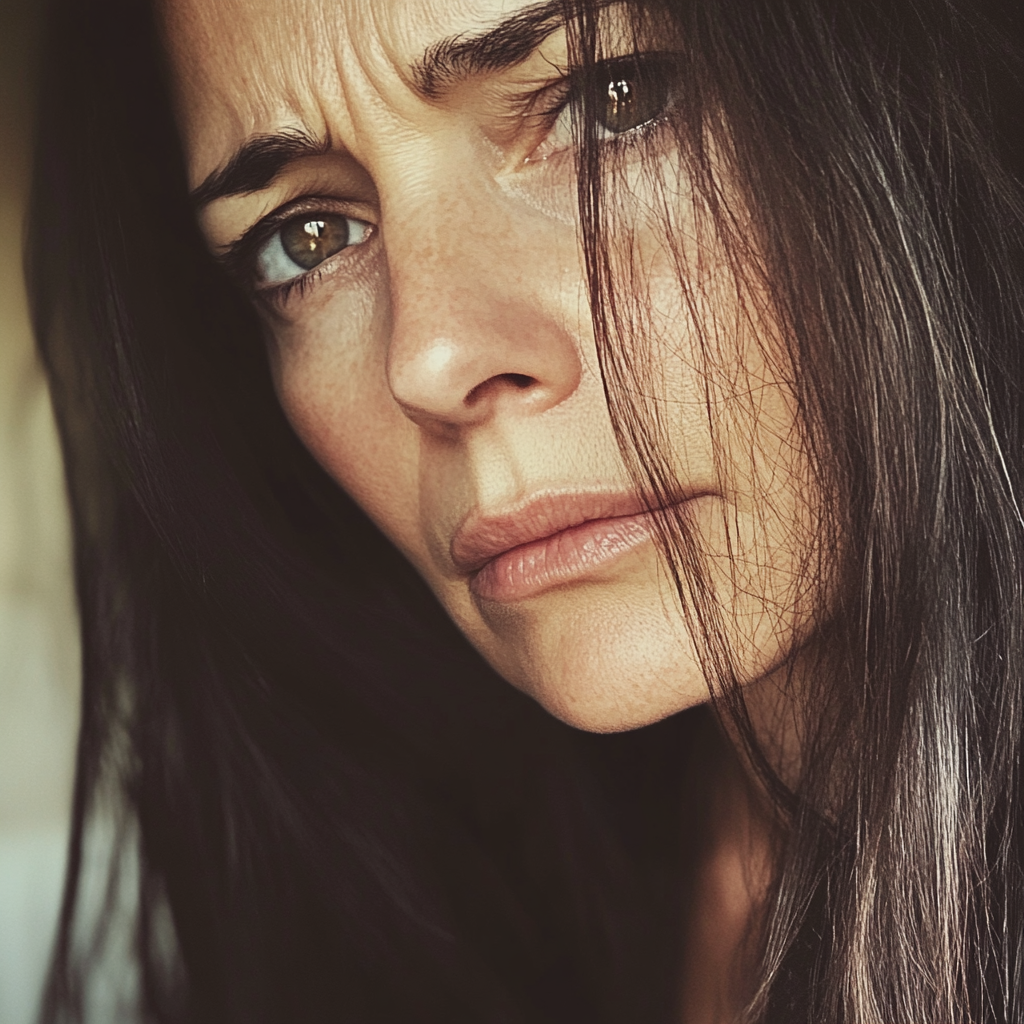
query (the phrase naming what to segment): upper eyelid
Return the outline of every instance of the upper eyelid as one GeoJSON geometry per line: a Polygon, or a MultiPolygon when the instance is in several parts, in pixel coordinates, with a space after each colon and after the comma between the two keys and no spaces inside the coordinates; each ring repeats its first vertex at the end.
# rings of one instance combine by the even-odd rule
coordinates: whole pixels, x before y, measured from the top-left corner
{"type": "Polygon", "coordinates": [[[535,117],[550,117],[560,112],[572,99],[574,91],[571,78],[567,76],[531,91],[516,102],[516,110],[513,116],[524,118],[535,117]]]}
{"type": "MultiPolygon", "coordinates": [[[[671,50],[639,50],[603,58],[595,62],[593,70],[605,69],[616,64],[634,61],[663,71],[679,59],[679,54],[671,50]]],[[[561,113],[575,100],[580,100],[579,90],[585,85],[584,69],[574,68],[550,89],[561,90],[558,100],[539,113],[543,116],[553,118],[561,113]]],[[[630,135],[644,126],[637,127],[621,134],[620,138],[630,135]]],[[[549,90],[539,90],[538,98],[549,90]]],[[[654,119],[660,121],[662,116],[654,119]]]]}
{"type": "Polygon", "coordinates": [[[225,247],[223,258],[227,260],[231,260],[254,244],[261,242],[282,224],[289,217],[293,203],[289,202],[280,206],[257,220],[246,229],[241,235],[225,247]]]}
{"type": "MultiPolygon", "coordinates": [[[[662,65],[670,66],[679,56],[675,51],[655,49],[626,52],[595,61],[593,68],[595,70],[622,62],[635,61],[641,64],[662,65]]],[[[560,76],[534,92],[529,98],[534,103],[550,91],[562,91],[562,106],[572,100],[574,91],[584,84],[585,69],[573,66],[560,76]]]]}

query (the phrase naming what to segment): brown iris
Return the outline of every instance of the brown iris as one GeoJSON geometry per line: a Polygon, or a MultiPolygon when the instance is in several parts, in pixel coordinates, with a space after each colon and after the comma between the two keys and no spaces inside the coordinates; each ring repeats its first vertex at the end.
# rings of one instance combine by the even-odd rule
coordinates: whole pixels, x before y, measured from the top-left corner
{"type": "Polygon", "coordinates": [[[669,84],[665,70],[647,62],[642,64],[633,58],[606,63],[598,89],[598,119],[604,128],[615,134],[620,134],[650,122],[664,112],[669,100],[669,84]]]}
{"type": "Polygon", "coordinates": [[[281,244],[289,259],[305,270],[312,269],[350,244],[350,218],[335,214],[318,214],[314,216],[303,215],[287,221],[280,230],[281,244]]]}

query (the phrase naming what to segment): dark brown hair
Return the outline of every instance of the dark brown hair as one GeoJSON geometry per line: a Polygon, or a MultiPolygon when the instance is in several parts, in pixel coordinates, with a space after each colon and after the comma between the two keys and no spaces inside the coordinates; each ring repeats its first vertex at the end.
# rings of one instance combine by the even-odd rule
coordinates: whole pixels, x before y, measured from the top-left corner
{"type": "MultiPolygon", "coordinates": [[[[777,873],[765,913],[760,988],[749,1011],[752,1020],[878,1023],[1021,1020],[1024,906],[1020,789],[1024,551],[1022,527],[1021,344],[1024,327],[1020,11],[993,4],[938,2],[823,4],[810,0],[737,3],[710,1],[635,7],[634,33],[676,40],[679,100],[672,117],[687,191],[672,179],[652,207],[676,253],[687,245],[672,225],[672,204],[690,203],[702,244],[722,250],[753,323],[763,296],[781,333],[804,429],[798,443],[812,461],[818,532],[799,586],[817,588],[818,659],[791,692],[801,749],[795,776],[780,779],[768,737],[753,728],[730,656],[726,614],[710,594],[708,566],[685,520],[666,522],[661,542],[720,710],[731,719],[776,806],[780,830],[777,873]]],[[[621,448],[638,488],[663,502],[678,490],[652,384],[643,291],[630,262],[634,208],[624,212],[615,150],[597,142],[594,115],[581,121],[580,205],[602,369],[621,448]]],[[[699,321],[710,424],[714,430],[722,331],[699,321]]],[[[583,65],[601,58],[600,7],[586,6],[578,18],[577,59],[583,65]]],[[[679,256],[681,288],[697,298],[705,284],[698,262],[679,256]]]]}
{"type": "MultiPolygon", "coordinates": [[[[81,858],[110,791],[123,811],[124,850],[138,849],[133,942],[142,1020],[253,1024],[262,1021],[668,1022],[673,1019],[682,899],[679,793],[701,711],[623,736],[584,736],[554,721],[492,674],[445,617],[420,579],[298,444],[274,398],[253,310],[207,254],[194,223],[150,10],[131,0],[53,0],[46,39],[28,263],[36,327],[52,386],[68,465],[84,648],[83,716],[69,881],[45,1020],[83,1020],[109,913],[82,930],[81,858]]],[[[763,296],[778,326],[822,503],[806,578],[820,593],[821,666],[800,698],[803,749],[797,777],[776,778],[772,754],[747,718],[703,558],[686,522],[666,519],[661,540],[720,711],[734,720],[778,810],[780,861],[763,922],[760,984],[749,1014],[757,1021],[906,1024],[1021,1020],[1024,901],[1020,756],[1024,558],[1021,512],[1022,262],[1020,11],[1011,3],[678,0],[634,6],[637,38],[656,28],[673,40],[674,106],[668,118],[697,217],[725,254],[745,302],[763,296]]],[[[642,280],[629,267],[614,149],[598,142],[593,91],[583,87],[579,112],[580,211],[596,331],[609,400],[625,458],[643,492],[670,494],[674,485],[656,408],[647,402],[642,280]]],[[[566,5],[583,83],[601,61],[601,2],[566,5]]],[[[716,340],[706,324],[706,379],[715,381],[716,340]]],[[[666,188],[665,235],[676,242],[666,188]]]]}

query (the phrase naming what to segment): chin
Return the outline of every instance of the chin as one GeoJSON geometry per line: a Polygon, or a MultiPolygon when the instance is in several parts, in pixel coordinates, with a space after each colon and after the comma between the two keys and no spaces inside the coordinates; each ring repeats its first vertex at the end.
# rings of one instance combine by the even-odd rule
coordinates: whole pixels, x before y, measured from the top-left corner
{"type": "Polygon", "coordinates": [[[613,734],[642,728],[651,725],[687,708],[705,702],[709,699],[706,691],[702,696],[682,701],[649,703],[630,702],[615,703],[601,698],[589,699],[587,695],[575,696],[567,703],[561,694],[546,690],[530,693],[544,709],[554,717],[574,728],[596,734],[613,734]]]}
{"type": "Polygon", "coordinates": [[[515,684],[531,696],[548,712],[566,724],[581,730],[594,733],[616,733],[642,728],[708,700],[710,695],[703,677],[696,674],[683,686],[677,673],[661,675],[619,675],[611,681],[605,672],[591,672],[584,668],[571,674],[553,674],[515,684]]]}
{"type": "Polygon", "coordinates": [[[565,615],[549,608],[504,617],[502,643],[486,645],[482,653],[510,683],[531,696],[556,718],[578,729],[598,733],[611,733],[641,728],[709,699],[709,691],[691,640],[682,629],[679,616],[673,621],[661,602],[599,601],[596,606],[584,600],[581,607],[565,609],[565,615]]]}

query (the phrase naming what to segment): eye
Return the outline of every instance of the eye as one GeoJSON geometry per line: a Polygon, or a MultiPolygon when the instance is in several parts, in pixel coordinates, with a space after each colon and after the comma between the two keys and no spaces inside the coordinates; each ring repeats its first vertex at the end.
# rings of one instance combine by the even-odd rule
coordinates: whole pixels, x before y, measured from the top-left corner
{"type": "Polygon", "coordinates": [[[595,65],[587,81],[578,73],[565,81],[559,99],[548,113],[552,123],[545,140],[527,162],[543,160],[572,147],[573,142],[573,121],[583,107],[585,97],[590,97],[595,117],[598,141],[610,140],[657,121],[671,107],[673,100],[673,55],[665,53],[652,53],[601,61],[595,65]]]}
{"type": "Polygon", "coordinates": [[[365,222],[336,213],[319,212],[312,214],[301,214],[284,221],[257,250],[255,261],[258,281],[262,284],[279,284],[294,279],[311,270],[345,248],[364,242],[371,227],[365,222]]]}
{"type": "Polygon", "coordinates": [[[595,69],[596,80],[594,84],[595,115],[599,125],[612,135],[618,135],[649,123],[664,113],[669,104],[670,92],[668,70],[663,60],[632,58],[624,58],[613,61],[604,62],[595,69]]]}

